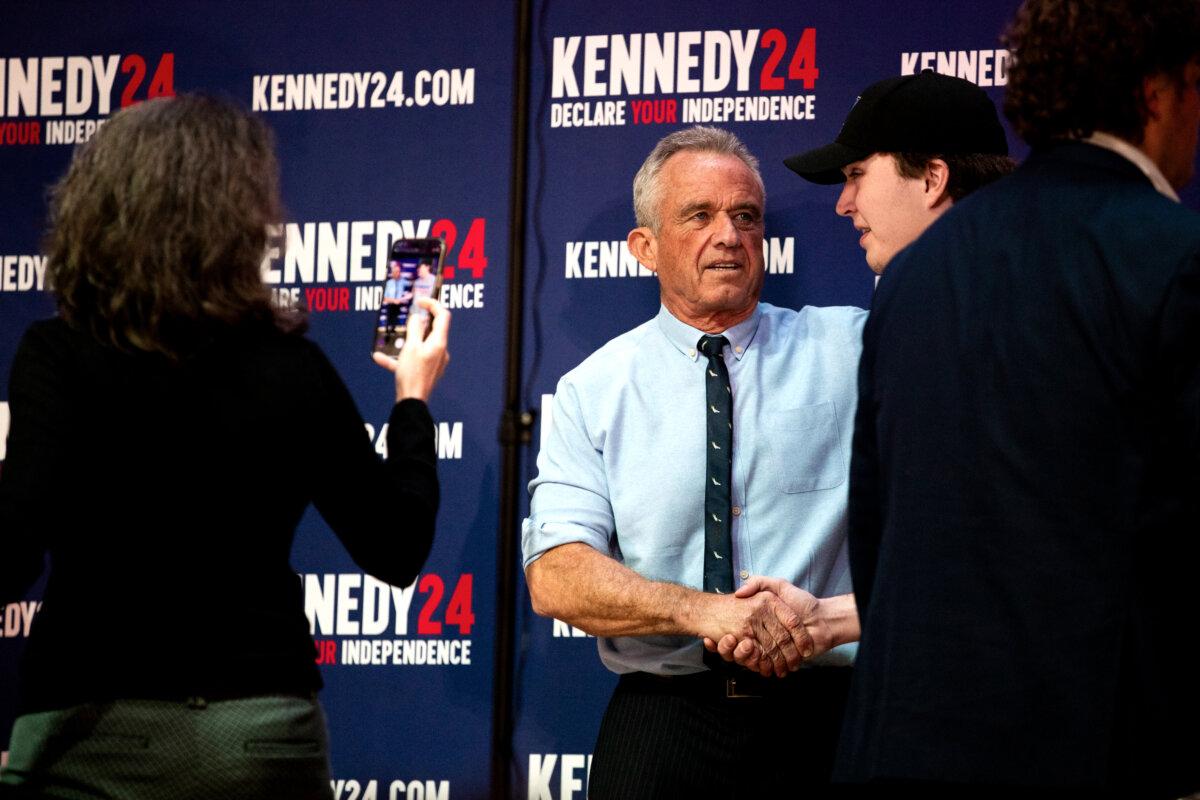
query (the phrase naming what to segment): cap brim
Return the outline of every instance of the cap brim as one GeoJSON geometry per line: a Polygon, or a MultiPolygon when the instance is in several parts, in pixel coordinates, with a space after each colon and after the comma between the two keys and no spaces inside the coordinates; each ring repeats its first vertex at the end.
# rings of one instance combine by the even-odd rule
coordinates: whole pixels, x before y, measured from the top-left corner
{"type": "Polygon", "coordinates": [[[785,165],[803,178],[814,183],[828,185],[844,182],[845,178],[841,170],[846,165],[862,159],[867,155],[845,145],[835,142],[826,146],[792,156],[784,160],[785,165]]]}

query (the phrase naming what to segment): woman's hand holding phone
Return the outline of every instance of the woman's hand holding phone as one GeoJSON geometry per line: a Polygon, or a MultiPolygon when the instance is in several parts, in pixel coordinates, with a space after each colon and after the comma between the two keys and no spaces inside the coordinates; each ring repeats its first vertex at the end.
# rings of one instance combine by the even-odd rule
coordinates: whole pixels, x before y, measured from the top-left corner
{"type": "Polygon", "coordinates": [[[449,360],[448,341],[451,313],[438,301],[425,297],[416,299],[416,303],[429,314],[414,314],[410,320],[405,343],[396,359],[375,351],[373,358],[376,363],[392,371],[395,375],[396,401],[411,398],[427,401],[434,387],[442,375],[449,360]]]}

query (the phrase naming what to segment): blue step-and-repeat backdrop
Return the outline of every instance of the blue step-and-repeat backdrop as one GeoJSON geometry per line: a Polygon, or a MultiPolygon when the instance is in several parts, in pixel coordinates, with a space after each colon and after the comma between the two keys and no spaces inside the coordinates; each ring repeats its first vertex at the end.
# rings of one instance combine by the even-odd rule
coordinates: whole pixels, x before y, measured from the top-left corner
{"type": "MultiPolygon", "coordinates": [[[[335,795],[339,800],[488,798],[500,478],[499,422],[502,406],[507,309],[515,7],[500,2],[180,2],[7,4],[0,12],[0,456],[7,427],[7,379],[19,335],[32,320],[53,314],[39,251],[47,187],[62,173],[74,148],[118,108],[159,95],[199,90],[230,96],[266,119],[277,134],[287,218],[263,264],[263,276],[283,302],[302,302],[310,309],[311,332],[342,373],[380,450],[391,396],[390,378],[366,356],[388,244],[400,236],[445,236],[449,248],[443,300],[454,311],[451,366],[433,398],[443,502],[433,554],[413,586],[391,587],[359,572],[315,512],[301,522],[293,554],[326,686],[322,698],[329,718],[335,795]]],[[[731,128],[759,155],[768,196],[765,299],[778,305],[869,305],[873,284],[851,224],[833,213],[838,189],[806,184],[782,166],[783,157],[831,141],[860,90],[877,79],[929,68],[971,79],[1001,102],[1009,61],[999,36],[1017,3],[856,0],[722,4],[585,3],[533,2],[525,263],[523,401],[540,413],[560,376],[607,340],[657,313],[657,280],[626,251],[632,176],[658,138],[685,125],[707,123],[731,128]]],[[[614,679],[598,663],[594,639],[564,623],[534,616],[522,583],[517,601],[513,795],[540,800],[584,798],[595,732],[614,679]]],[[[16,698],[16,663],[38,611],[39,586],[27,597],[0,597],[0,750],[6,750],[16,698]]],[[[539,437],[551,421],[540,415],[532,443],[522,455],[522,482],[533,477],[539,437]]],[[[137,659],[138,652],[79,652],[77,670],[91,661],[137,659]]],[[[121,627],[122,608],[97,608],[96,625],[121,627]]],[[[305,437],[306,431],[279,429],[279,437],[305,437]]],[[[1184,201],[1200,207],[1194,187],[1184,201]]]]}

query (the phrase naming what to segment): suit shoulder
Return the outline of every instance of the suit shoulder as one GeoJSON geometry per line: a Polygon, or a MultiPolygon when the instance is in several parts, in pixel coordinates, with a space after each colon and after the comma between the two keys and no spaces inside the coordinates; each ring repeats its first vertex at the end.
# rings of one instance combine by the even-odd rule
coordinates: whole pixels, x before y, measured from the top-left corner
{"type": "Polygon", "coordinates": [[[1200,212],[1173,201],[1155,192],[1153,198],[1148,198],[1141,207],[1141,216],[1147,224],[1158,224],[1182,241],[1191,250],[1200,249],[1200,212]]]}

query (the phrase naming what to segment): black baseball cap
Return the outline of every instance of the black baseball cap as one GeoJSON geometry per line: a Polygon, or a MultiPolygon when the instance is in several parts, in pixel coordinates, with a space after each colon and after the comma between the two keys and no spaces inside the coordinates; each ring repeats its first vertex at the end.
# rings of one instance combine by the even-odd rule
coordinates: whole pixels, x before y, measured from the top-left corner
{"type": "Polygon", "coordinates": [[[993,102],[981,88],[966,80],[925,70],[918,74],[890,78],[877,82],[864,90],[850,111],[834,143],[787,158],[784,164],[805,179],[818,184],[834,184],[844,182],[841,167],[879,152],[908,152],[946,155],[975,154],[1008,155],[1007,141],[993,102]]]}

